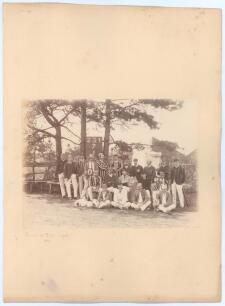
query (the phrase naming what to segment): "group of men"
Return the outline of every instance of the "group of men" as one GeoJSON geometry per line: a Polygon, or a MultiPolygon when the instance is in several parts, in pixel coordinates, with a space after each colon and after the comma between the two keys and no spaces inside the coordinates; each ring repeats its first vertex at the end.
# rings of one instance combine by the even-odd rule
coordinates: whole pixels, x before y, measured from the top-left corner
{"type": "Polygon", "coordinates": [[[75,206],[82,206],[99,208],[110,207],[114,207],[122,209],[127,209],[131,208],[144,211],[149,208],[167,213],[173,210],[177,207],[177,193],[180,207],[184,208],[184,202],[183,185],[185,181],[185,170],[181,165],[179,160],[175,159],[171,168],[163,160],[158,170],[153,166],[150,160],[147,161],[147,165],[143,167],[138,163],[138,159],[134,158],[132,166],[127,162],[122,162],[116,154],[111,162],[107,163],[101,152],[96,160],[91,153],[86,161],[83,156],[74,156],[70,153],[61,155],[61,160],[56,169],[59,181],[62,198],[67,197],[72,200],[75,206]]]}

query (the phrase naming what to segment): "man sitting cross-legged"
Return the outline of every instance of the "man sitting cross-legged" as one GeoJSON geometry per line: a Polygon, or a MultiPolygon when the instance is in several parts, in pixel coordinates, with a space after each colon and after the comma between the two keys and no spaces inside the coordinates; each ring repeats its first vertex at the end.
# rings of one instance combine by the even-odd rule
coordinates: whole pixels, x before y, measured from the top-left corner
{"type": "Polygon", "coordinates": [[[159,177],[155,177],[152,184],[151,185],[152,200],[152,204],[155,211],[156,210],[159,204],[159,198],[160,188],[160,184],[159,177]]]}
{"type": "Polygon", "coordinates": [[[168,185],[166,183],[162,183],[160,187],[159,198],[159,203],[158,210],[163,212],[166,213],[170,212],[171,210],[175,209],[176,206],[172,202],[172,198],[168,188],[168,185]]]}
{"type": "Polygon", "coordinates": [[[147,207],[151,205],[150,197],[150,193],[144,189],[141,183],[138,183],[136,189],[136,190],[133,195],[131,206],[133,208],[137,210],[141,210],[144,211],[147,207]]]}
{"type": "Polygon", "coordinates": [[[94,201],[95,202],[95,206],[99,208],[110,207],[111,203],[110,198],[110,192],[111,191],[107,190],[107,186],[104,182],[104,184],[102,184],[102,187],[99,193],[98,200],[94,201]]]}
{"type": "Polygon", "coordinates": [[[84,186],[81,197],[75,204],[80,206],[82,207],[86,206],[87,207],[93,207],[97,206],[96,204],[97,200],[96,199],[98,195],[99,191],[101,187],[101,179],[99,175],[98,174],[98,170],[95,170],[93,173],[92,169],[87,169],[89,170],[85,170],[85,173],[83,177],[84,181],[84,186]]]}
{"type": "Polygon", "coordinates": [[[113,199],[113,196],[115,188],[117,188],[119,181],[118,177],[116,176],[116,172],[114,170],[110,169],[109,169],[108,173],[105,177],[103,183],[105,183],[107,185],[107,189],[110,193],[110,201],[114,200],[113,199]]]}
{"type": "Polygon", "coordinates": [[[128,192],[128,188],[123,186],[123,184],[121,183],[118,184],[118,189],[115,189],[114,192],[114,199],[112,203],[111,201],[111,205],[114,207],[117,207],[121,209],[126,208],[126,209],[130,207],[130,203],[128,202],[128,198],[127,196],[128,192]]]}
{"type": "Polygon", "coordinates": [[[101,178],[98,174],[98,170],[95,170],[88,178],[88,182],[87,195],[90,201],[94,201],[93,200],[98,198],[99,191],[101,187],[101,178]]]}

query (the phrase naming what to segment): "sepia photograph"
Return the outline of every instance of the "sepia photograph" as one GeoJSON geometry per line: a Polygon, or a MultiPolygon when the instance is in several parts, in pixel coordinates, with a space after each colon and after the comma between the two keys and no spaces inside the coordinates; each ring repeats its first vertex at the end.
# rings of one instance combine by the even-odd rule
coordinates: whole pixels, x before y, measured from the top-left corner
{"type": "Polygon", "coordinates": [[[167,99],[134,99],[76,100],[72,101],[48,99],[28,102],[23,105],[24,121],[24,202],[26,206],[24,221],[25,226],[51,225],[56,226],[93,227],[165,227],[188,226],[189,221],[194,219],[198,208],[197,195],[197,147],[196,122],[197,114],[196,105],[190,102],[178,101],[167,99]],[[184,119],[191,116],[190,122],[184,119]]]}
{"type": "Polygon", "coordinates": [[[101,302],[148,303],[219,302],[221,298],[221,186],[220,171],[221,119],[221,36],[222,15],[220,9],[177,7],[129,5],[86,5],[62,3],[5,3],[3,11],[4,19],[4,222],[4,302],[29,302],[96,303],[101,302]]]}

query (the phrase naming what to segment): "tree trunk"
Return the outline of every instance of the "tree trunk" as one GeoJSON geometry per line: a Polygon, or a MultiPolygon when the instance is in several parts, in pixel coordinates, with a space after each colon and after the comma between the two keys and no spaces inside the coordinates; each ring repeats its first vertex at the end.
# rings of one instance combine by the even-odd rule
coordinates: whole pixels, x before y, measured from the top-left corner
{"type": "Polygon", "coordinates": [[[62,127],[58,126],[56,128],[56,139],[55,137],[56,143],[56,155],[57,165],[58,165],[61,159],[62,149],[61,133],[61,128],[62,127]]]}
{"type": "Polygon", "coordinates": [[[111,114],[110,116],[111,110],[111,100],[106,100],[106,104],[105,115],[106,119],[105,120],[105,127],[104,144],[104,148],[103,152],[106,159],[108,160],[109,154],[109,148],[110,138],[111,120],[111,114]]]}
{"type": "Polygon", "coordinates": [[[84,101],[81,105],[81,139],[80,150],[80,154],[84,156],[85,159],[86,157],[86,102],[84,101]]]}
{"type": "Polygon", "coordinates": [[[32,171],[33,181],[35,181],[35,171],[36,157],[36,149],[34,149],[33,156],[33,162],[32,171]]]}

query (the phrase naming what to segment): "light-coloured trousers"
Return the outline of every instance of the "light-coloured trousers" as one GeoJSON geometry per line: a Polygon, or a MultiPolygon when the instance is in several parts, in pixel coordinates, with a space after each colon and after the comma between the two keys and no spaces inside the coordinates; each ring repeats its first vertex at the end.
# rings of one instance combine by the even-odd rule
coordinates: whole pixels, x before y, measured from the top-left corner
{"type": "Polygon", "coordinates": [[[179,185],[174,182],[173,182],[171,186],[172,186],[172,191],[173,203],[176,207],[177,192],[178,194],[179,201],[180,203],[180,207],[184,208],[184,201],[183,188],[183,184],[179,185]]]}
{"type": "Polygon", "coordinates": [[[83,178],[81,174],[78,178],[79,189],[79,193],[80,197],[81,197],[83,189],[83,178]]]}
{"type": "Polygon", "coordinates": [[[60,188],[61,194],[63,198],[66,194],[65,185],[64,177],[64,173],[60,173],[59,175],[58,173],[58,176],[60,188]]]}
{"type": "Polygon", "coordinates": [[[158,209],[161,211],[166,213],[171,211],[176,208],[176,204],[172,204],[166,207],[162,204],[158,206],[158,209]]]}
{"type": "Polygon", "coordinates": [[[158,206],[159,204],[159,190],[153,190],[152,193],[153,206],[154,208],[158,206]]]}
{"type": "Polygon", "coordinates": [[[82,175],[78,177],[79,190],[79,194],[81,198],[83,198],[87,192],[88,185],[88,181],[86,179],[85,181],[82,175]]]}
{"type": "Polygon", "coordinates": [[[134,203],[131,203],[130,207],[134,208],[135,209],[144,211],[147,207],[151,206],[151,201],[149,200],[144,203],[136,203],[138,204],[134,203]]]}
{"type": "Polygon", "coordinates": [[[76,174],[72,174],[70,178],[65,180],[66,190],[68,197],[71,198],[71,183],[72,183],[74,195],[74,197],[77,197],[78,188],[77,177],[76,179],[76,174]]]}
{"type": "Polygon", "coordinates": [[[86,195],[89,197],[90,201],[93,201],[94,200],[93,193],[94,192],[100,192],[96,190],[91,186],[90,186],[86,188],[85,186],[82,192],[82,197],[80,198],[84,198],[85,194],[86,195]]]}

